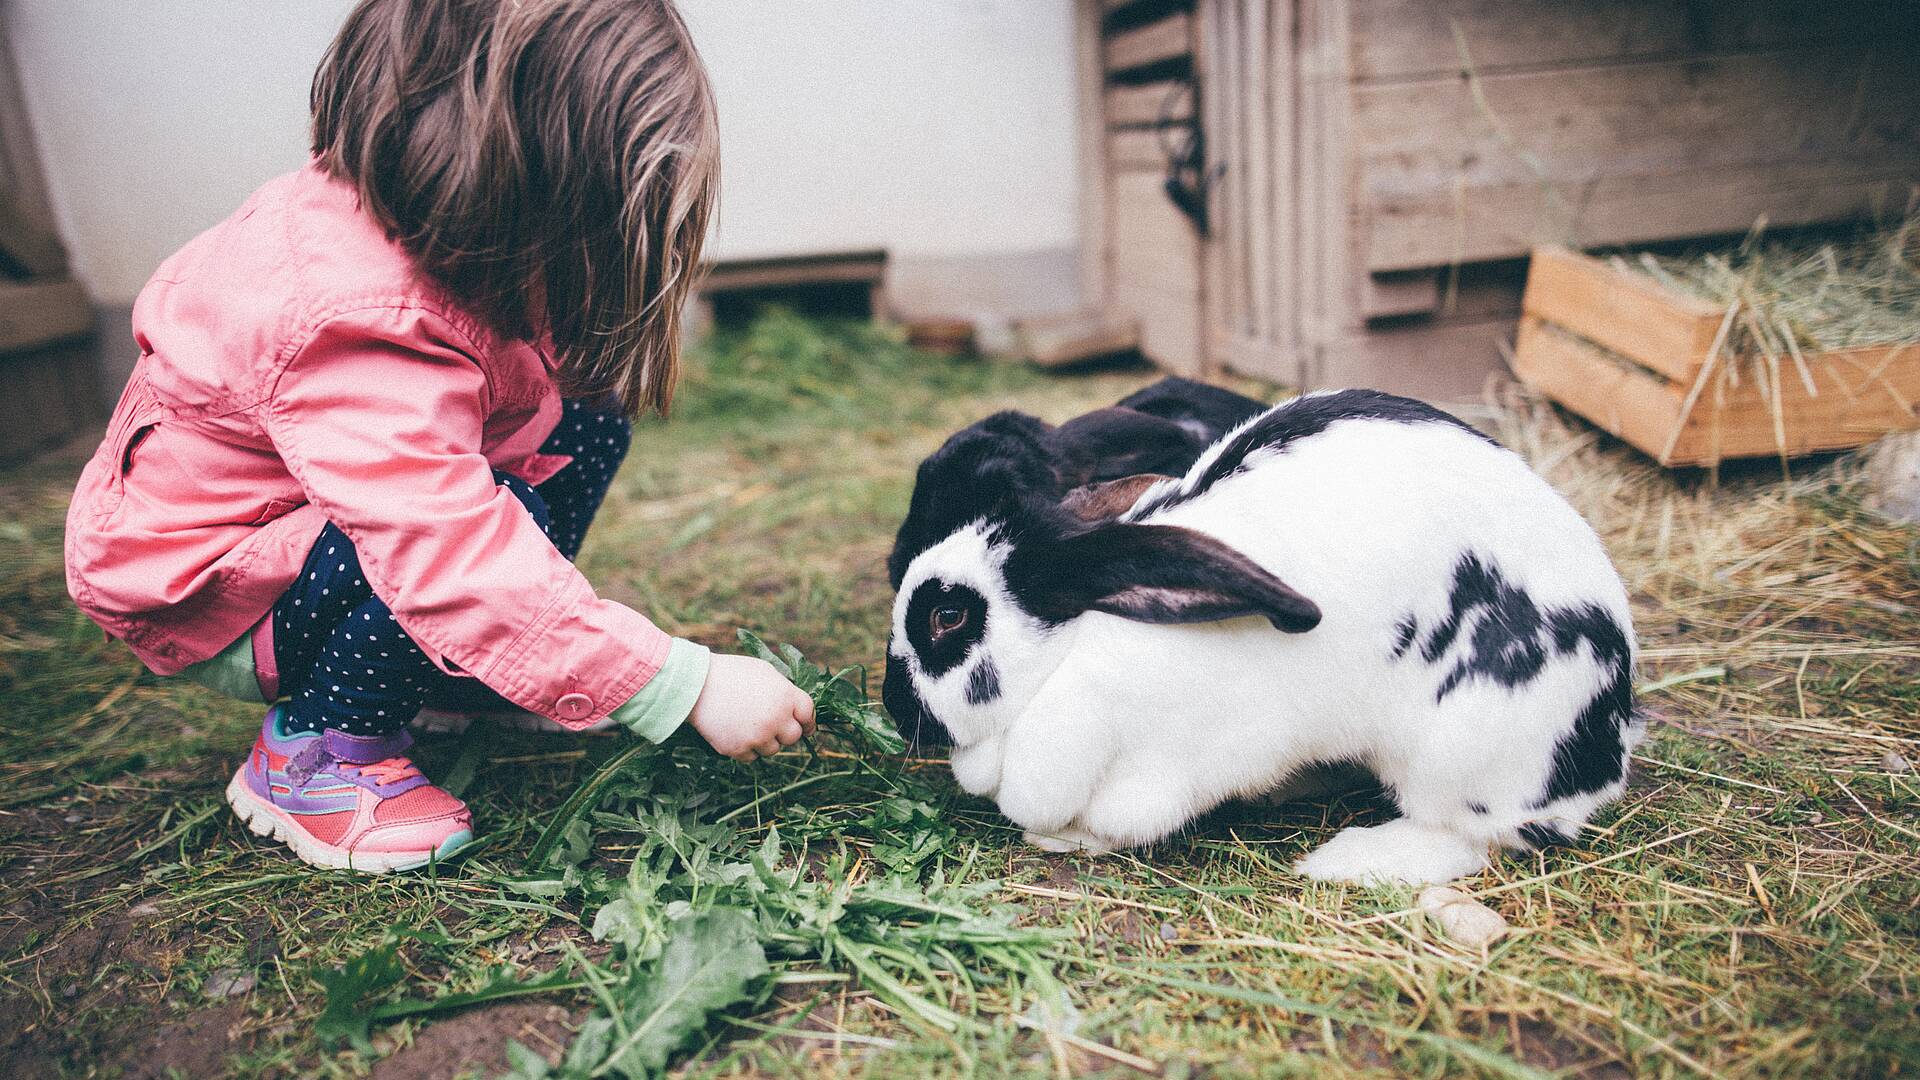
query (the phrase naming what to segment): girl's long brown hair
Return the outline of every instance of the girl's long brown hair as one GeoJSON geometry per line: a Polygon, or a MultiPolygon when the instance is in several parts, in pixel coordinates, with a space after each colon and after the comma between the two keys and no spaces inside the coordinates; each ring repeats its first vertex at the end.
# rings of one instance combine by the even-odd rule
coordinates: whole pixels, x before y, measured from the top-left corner
{"type": "Polygon", "coordinates": [[[364,207],[450,292],[505,335],[531,339],[545,332],[556,350],[563,387],[571,395],[616,395],[631,413],[666,410],[677,375],[681,310],[694,284],[718,182],[717,128],[711,86],[685,26],[669,0],[364,0],[351,12],[316,73],[311,95],[315,154],[324,169],[356,186],[364,207]]]}

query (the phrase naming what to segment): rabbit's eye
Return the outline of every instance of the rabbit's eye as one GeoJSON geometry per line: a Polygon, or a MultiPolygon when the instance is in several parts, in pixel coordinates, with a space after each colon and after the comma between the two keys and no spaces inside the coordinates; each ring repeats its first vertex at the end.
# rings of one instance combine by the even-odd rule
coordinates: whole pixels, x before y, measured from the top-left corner
{"type": "Polygon", "coordinates": [[[966,609],[954,606],[936,608],[930,615],[930,627],[932,635],[936,640],[962,628],[967,624],[968,616],[966,609]]]}

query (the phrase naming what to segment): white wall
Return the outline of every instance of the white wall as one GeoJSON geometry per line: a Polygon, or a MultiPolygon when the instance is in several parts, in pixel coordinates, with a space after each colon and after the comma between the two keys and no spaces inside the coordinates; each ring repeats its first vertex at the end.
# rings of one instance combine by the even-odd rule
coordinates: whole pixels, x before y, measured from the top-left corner
{"type": "MultiPolygon", "coordinates": [[[[1010,297],[1052,287],[1067,304],[1077,283],[1050,280],[1071,269],[1077,229],[1072,21],[1069,0],[681,0],[721,97],[725,176],[713,254],[724,257],[884,246],[895,252],[910,279],[919,267],[968,266],[991,278],[997,262],[1048,281],[998,283],[1010,297]]],[[[226,215],[259,183],[304,161],[310,74],[351,0],[4,0],[4,10],[63,231],[79,274],[103,305],[129,304],[156,264],[192,235],[226,215]]]]}
{"type": "Polygon", "coordinates": [[[77,273],[102,305],[128,305],[159,262],[196,233],[223,218],[264,180],[299,166],[306,158],[307,95],[312,73],[352,0],[6,0],[3,9],[61,229],[77,273]]]}
{"type": "Polygon", "coordinates": [[[1030,251],[1076,243],[1075,73],[1071,3],[1061,0],[680,0],[715,81],[720,104],[724,178],[717,253],[722,257],[883,245],[908,258],[1030,251]]]}

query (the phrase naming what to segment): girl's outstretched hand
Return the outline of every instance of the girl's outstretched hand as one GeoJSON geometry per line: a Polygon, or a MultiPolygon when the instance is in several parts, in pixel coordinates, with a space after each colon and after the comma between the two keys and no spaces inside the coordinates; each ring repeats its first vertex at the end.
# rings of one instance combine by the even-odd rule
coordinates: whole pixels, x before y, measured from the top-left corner
{"type": "Polygon", "coordinates": [[[690,724],[720,754],[745,763],[774,754],[813,732],[815,724],[813,700],[764,660],[752,657],[716,654],[711,659],[704,686],[689,717],[690,724]]]}

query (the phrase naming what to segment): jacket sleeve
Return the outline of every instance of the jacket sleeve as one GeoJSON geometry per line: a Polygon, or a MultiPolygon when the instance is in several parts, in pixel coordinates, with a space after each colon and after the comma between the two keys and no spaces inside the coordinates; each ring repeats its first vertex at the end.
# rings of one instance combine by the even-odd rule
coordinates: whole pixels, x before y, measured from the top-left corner
{"type": "Polygon", "coordinates": [[[446,317],[422,306],[400,303],[335,313],[297,342],[262,411],[269,436],[312,502],[353,541],[371,586],[412,639],[444,670],[473,675],[513,703],[573,728],[587,726],[633,698],[668,661],[672,639],[647,619],[623,605],[599,598],[513,494],[497,484],[481,446],[491,388],[476,344],[446,317]]]}

